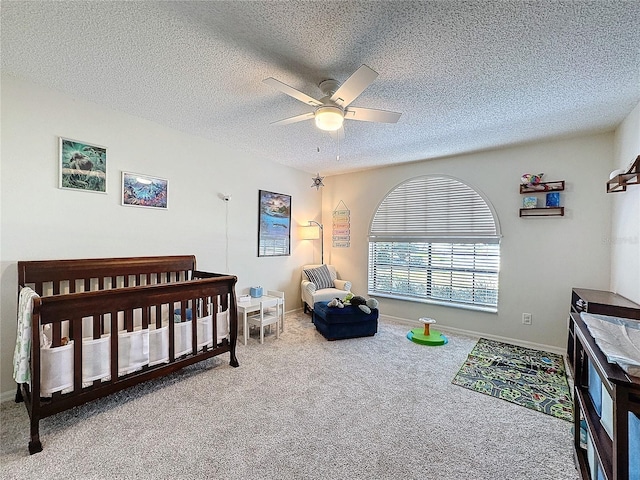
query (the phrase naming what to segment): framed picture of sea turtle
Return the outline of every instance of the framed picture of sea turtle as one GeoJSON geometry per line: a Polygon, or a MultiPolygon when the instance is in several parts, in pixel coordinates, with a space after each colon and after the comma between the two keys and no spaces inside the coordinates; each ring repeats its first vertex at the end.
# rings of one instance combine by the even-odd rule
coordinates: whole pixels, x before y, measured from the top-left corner
{"type": "Polygon", "coordinates": [[[126,172],[122,172],[122,205],[129,206],[144,207],[160,209],[168,209],[168,180],[152,176],[126,172]]]}
{"type": "Polygon", "coordinates": [[[281,194],[263,190],[259,190],[259,214],[258,245],[258,257],[269,256],[290,256],[291,199],[291,195],[281,194]]]}
{"type": "Polygon", "coordinates": [[[59,188],[68,189],[107,194],[107,152],[106,147],[75,140],[59,137],[59,188]]]}

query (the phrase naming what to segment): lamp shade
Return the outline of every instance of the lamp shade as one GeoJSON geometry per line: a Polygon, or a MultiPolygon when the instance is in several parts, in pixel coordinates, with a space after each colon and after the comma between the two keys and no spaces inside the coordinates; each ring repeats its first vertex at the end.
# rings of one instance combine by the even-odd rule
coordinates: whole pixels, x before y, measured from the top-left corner
{"type": "Polygon", "coordinates": [[[300,232],[300,238],[304,240],[314,240],[320,238],[320,230],[318,226],[314,225],[304,226],[299,227],[300,232]]]}
{"type": "Polygon", "coordinates": [[[315,122],[317,127],[322,130],[329,131],[336,131],[342,126],[344,119],[344,114],[340,108],[332,106],[322,106],[316,110],[315,117],[315,122]]]}

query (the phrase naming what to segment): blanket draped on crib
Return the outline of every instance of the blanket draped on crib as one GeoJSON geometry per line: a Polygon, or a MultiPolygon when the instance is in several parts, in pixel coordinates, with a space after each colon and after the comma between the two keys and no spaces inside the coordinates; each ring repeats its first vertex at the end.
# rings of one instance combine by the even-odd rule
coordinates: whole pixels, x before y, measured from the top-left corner
{"type": "Polygon", "coordinates": [[[39,296],[33,289],[26,287],[21,289],[19,297],[17,330],[16,343],[13,362],[14,366],[13,375],[14,380],[18,383],[30,383],[30,370],[29,366],[30,362],[32,330],[31,329],[32,321],[33,299],[39,296]]]}

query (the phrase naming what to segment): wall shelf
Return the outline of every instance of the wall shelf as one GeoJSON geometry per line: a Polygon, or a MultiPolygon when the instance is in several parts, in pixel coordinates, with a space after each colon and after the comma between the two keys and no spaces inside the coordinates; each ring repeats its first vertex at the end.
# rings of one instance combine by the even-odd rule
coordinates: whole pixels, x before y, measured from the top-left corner
{"type": "Polygon", "coordinates": [[[524,184],[520,184],[520,194],[529,193],[544,193],[554,191],[563,191],[565,187],[565,181],[556,181],[554,182],[542,182],[534,185],[524,184]]]}
{"type": "Polygon", "coordinates": [[[633,185],[640,184],[640,154],[627,171],[614,177],[607,182],[607,193],[621,192],[626,191],[628,185],[633,185]]]}
{"type": "Polygon", "coordinates": [[[564,216],[564,207],[538,207],[534,208],[520,208],[519,217],[530,217],[553,216],[564,216]]]}
{"type": "Polygon", "coordinates": [[[537,207],[536,204],[545,203],[545,198],[542,196],[538,197],[538,194],[547,194],[551,192],[559,192],[565,190],[565,180],[560,181],[544,182],[533,184],[520,184],[520,194],[528,194],[533,196],[536,201],[531,204],[535,206],[528,206],[525,202],[525,207],[519,209],[519,217],[537,217],[564,216],[564,207],[560,206],[551,206],[537,207]]]}

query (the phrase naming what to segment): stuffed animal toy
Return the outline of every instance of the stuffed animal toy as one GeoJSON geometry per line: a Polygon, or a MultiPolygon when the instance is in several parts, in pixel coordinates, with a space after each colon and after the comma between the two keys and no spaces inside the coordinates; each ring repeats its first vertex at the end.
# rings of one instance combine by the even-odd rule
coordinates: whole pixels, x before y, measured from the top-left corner
{"type": "Polygon", "coordinates": [[[329,302],[327,303],[328,307],[331,307],[344,308],[344,304],[343,301],[336,297],[329,302]]]}
{"type": "Polygon", "coordinates": [[[368,299],[368,300],[361,296],[355,295],[350,300],[350,304],[356,306],[365,313],[367,314],[371,313],[371,309],[375,309],[378,308],[378,301],[373,298],[368,299]]]}

